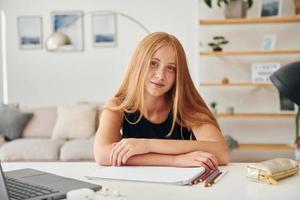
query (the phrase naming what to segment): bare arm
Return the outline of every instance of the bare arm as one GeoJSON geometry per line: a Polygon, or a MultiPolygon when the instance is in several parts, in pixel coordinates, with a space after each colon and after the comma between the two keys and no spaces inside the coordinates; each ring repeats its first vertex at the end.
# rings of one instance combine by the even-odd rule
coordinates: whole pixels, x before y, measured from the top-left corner
{"type": "Polygon", "coordinates": [[[227,164],[229,160],[229,150],[225,142],[224,138],[218,129],[212,125],[208,124],[193,129],[193,132],[197,140],[171,140],[149,139],[149,151],[154,153],[167,154],[182,154],[191,152],[196,151],[204,151],[212,154],[216,156],[218,160],[221,165],[227,164]]]}
{"type": "Polygon", "coordinates": [[[200,158],[200,160],[207,164],[209,168],[214,168],[214,166],[227,164],[229,160],[229,151],[227,146],[222,135],[219,130],[212,125],[204,125],[193,130],[197,140],[196,141],[178,140],[152,139],[141,139],[129,138],[113,144],[113,147],[111,152],[110,159],[113,165],[130,164],[127,160],[133,156],[143,154],[149,153],[153,153],[167,155],[171,155],[175,156],[175,158],[181,155],[195,152],[199,152],[191,155],[199,157],[203,156],[209,159],[204,159],[200,158]]]}
{"type": "MultiPolygon", "coordinates": [[[[132,138],[120,140],[120,130],[122,126],[123,114],[122,112],[112,111],[106,109],[101,113],[100,125],[97,132],[94,145],[94,155],[97,163],[103,165],[121,165],[121,163],[129,165],[153,165],[176,166],[198,166],[202,163],[206,163],[208,159],[215,160],[215,163],[223,165],[228,163],[229,157],[228,149],[221,134],[218,129],[211,125],[206,125],[192,129],[198,141],[169,140],[155,139],[138,139],[132,138]]],[[[113,103],[111,100],[108,105],[113,103]]],[[[212,165],[210,162],[208,165],[212,165]]]]}

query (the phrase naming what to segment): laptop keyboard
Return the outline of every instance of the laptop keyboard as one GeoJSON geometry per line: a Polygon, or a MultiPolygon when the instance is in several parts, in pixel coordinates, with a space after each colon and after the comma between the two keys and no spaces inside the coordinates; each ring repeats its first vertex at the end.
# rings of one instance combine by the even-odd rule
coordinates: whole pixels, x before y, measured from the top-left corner
{"type": "Polygon", "coordinates": [[[58,191],[48,188],[41,186],[33,185],[26,183],[22,182],[22,181],[7,177],[6,178],[6,182],[9,195],[10,198],[13,199],[20,200],[32,198],[44,195],[48,195],[53,193],[57,193],[58,191]]]}

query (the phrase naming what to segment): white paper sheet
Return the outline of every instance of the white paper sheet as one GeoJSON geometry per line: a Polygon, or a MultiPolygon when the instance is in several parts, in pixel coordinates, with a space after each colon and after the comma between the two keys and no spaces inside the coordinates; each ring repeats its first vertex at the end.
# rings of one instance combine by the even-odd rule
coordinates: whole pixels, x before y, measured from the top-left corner
{"type": "Polygon", "coordinates": [[[95,171],[85,176],[87,178],[91,180],[111,179],[120,180],[136,181],[149,182],[163,183],[170,184],[184,185],[188,184],[203,173],[206,169],[203,167],[187,168],[165,167],[159,167],[137,166],[122,166],[120,167],[100,167],[95,171]]]}

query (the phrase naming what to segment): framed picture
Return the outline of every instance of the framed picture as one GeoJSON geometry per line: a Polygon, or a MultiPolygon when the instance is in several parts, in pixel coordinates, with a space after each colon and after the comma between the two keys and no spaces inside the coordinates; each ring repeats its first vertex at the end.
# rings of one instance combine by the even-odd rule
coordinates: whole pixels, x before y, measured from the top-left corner
{"type": "Polygon", "coordinates": [[[280,63],[269,63],[265,62],[267,63],[253,63],[251,67],[252,83],[271,83],[270,78],[271,74],[273,73],[280,68],[280,63]]]}
{"type": "Polygon", "coordinates": [[[83,22],[82,18],[83,14],[82,11],[55,11],[53,12],[52,13],[52,31],[53,33],[58,32],[64,34],[65,38],[66,36],[70,42],[66,45],[59,47],[58,50],[67,51],[73,51],[71,50],[79,51],[83,50],[83,30],[82,32],[83,22]]]}
{"type": "Polygon", "coordinates": [[[110,14],[94,14],[92,17],[92,30],[93,46],[98,47],[115,47],[117,44],[117,35],[116,18],[116,14],[112,13],[110,14]]]}
{"type": "Polygon", "coordinates": [[[276,35],[274,34],[267,34],[263,36],[262,46],[262,50],[273,50],[275,49],[276,41],[276,35]]]}
{"type": "Polygon", "coordinates": [[[282,15],[281,14],[281,0],[261,0],[261,4],[260,15],[261,17],[278,16],[282,15]]]}
{"type": "Polygon", "coordinates": [[[37,16],[19,16],[17,20],[18,31],[19,39],[19,43],[20,49],[40,49],[43,47],[42,43],[42,18],[37,16]]]}
{"type": "Polygon", "coordinates": [[[295,106],[295,104],[289,99],[280,93],[279,92],[280,102],[280,111],[283,112],[294,112],[296,111],[295,106]]]}

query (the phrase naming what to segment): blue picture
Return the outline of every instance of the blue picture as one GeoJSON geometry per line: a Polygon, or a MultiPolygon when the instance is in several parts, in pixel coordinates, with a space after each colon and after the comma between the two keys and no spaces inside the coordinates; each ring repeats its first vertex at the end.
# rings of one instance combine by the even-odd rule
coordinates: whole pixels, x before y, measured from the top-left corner
{"type": "Polygon", "coordinates": [[[42,47],[42,21],[41,17],[31,16],[24,16],[22,17],[18,17],[18,24],[19,40],[19,44],[21,49],[41,49],[42,47]]]}
{"type": "Polygon", "coordinates": [[[64,46],[59,49],[60,50],[81,50],[83,49],[82,28],[82,12],[80,11],[54,11],[56,12],[52,12],[52,20],[53,32],[59,32],[64,34],[70,40],[70,44],[64,46]]]}
{"type": "Polygon", "coordinates": [[[276,16],[278,16],[280,12],[280,0],[261,0],[261,17],[276,16]]]}
{"type": "Polygon", "coordinates": [[[94,14],[92,17],[92,33],[93,43],[95,47],[115,47],[116,45],[116,15],[112,13],[107,13],[109,14],[94,14]]]}

